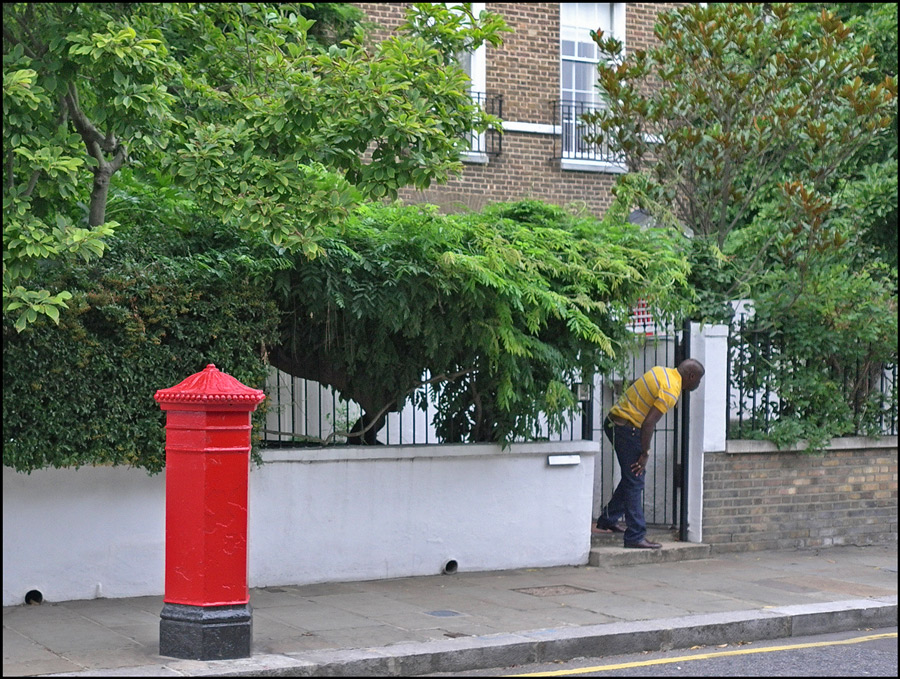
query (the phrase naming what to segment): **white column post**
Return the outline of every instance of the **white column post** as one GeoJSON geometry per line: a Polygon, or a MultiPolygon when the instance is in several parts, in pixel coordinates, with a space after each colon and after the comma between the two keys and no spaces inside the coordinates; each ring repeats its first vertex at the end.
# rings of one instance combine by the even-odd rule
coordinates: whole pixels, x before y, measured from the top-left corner
{"type": "Polygon", "coordinates": [[[705,375],[698,389],[691,394],[690,412],[688,477],[686,481],[688,489],[687,534],[689,542],[702,543],[703,491],[704,452],[725,451],[727,407],[727,342],[729,329],[727,325],[705,325],[691,323],[691,357],[701,362],[705,368],[705,375]]]}

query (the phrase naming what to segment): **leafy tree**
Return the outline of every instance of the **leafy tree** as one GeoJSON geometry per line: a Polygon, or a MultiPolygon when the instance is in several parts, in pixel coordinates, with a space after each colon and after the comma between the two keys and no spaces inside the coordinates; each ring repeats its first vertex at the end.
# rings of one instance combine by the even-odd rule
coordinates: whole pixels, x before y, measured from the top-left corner
{"type": "Polygon", "coordinates": [[[487,41],[498,43],[502,22],[490,12],[461,23],[445,6],[414,5],[401,32],[370,49],[353,12],[304,4],[254,3],[95,3],[9,3],[4,5],[4,313],[14,313],[18,330],[44,313],[55,321],[70,292],[34,289],[28,281],[47,260],[98,257],[119,222],[106,217],[109,191],[122,167],[132,167],[138,179],[151,183],[172,178],[191,192],[199,207],[220,222],[263,234],[275,247],[315,256],[317,230],[342,220],[360,199],[393,197],[402,186],[425,187],[458,171],[466,133],[498,122],[480,110],[468,96],[466,75],[453,61],[454,54],[487,41]],[[436,26],[456,22],[457,31],[435,44],[430,38],[436,26]],[[304,14],[334,20],[325,30],[304,14]]]}
{"type": "MultiPolygon", "coordinates": [[[[721,260],[730,233],[753,223],[762,204],[769,205],[767,219],[776,210],[781,227],[772,229],[753,257],[737,262],[733,280],[721,289],[713,290],[720,303],[744,291],[771,251],[802,257],[847,245],[848,237],[829,217],[847,202],[839,193],[848,163],[889,129],[894,119],[897,80],[889,75],[874,83],[867,79],[876,67],[874,50],[853,37],[851,30],[825,9],[810,22],[799,4],[746,4],[712,3],[706,7],[691,5],[660,15],[656,30],[659,46],[622,55],[622,43],[595,33],[595,41],[611,60],[600,63],[598,87],[607,106],[587,118],[600,129],[589,141],[608,143],[633,172],[645,173],[647,207],[672,206],[676,214],[698,237],[696,247],[721,260]]],[[[699,290],[705,284],[695,276],[699,290]]]]}
{"type": "Polygon", "coordinates": [[[659,229],[644,230],[626,222],[626,211],[617,204],[602,221],[570,214],[560,208],[533,201],[493,205],[480,213],[444,216],[425,206],[366,207],[340,231],[322,240],[325,256],[310,260],[295,255],[291,269],[278,272],[288,296],[283,310],[282,343],[269,353],[272,364],[289,373],[327,384],[361,405],[364,413],[351,438],[372,442],[387,412],[400,409],[426,375],[438,402],[436,426],[439,436],[448,441],[506,441],[535,435],[540,412],[556,426],[574,403],[571,385],[615,364],[632,336],[626,327],[631,306],[641,297],[651,300],[660,310],[673,314],[684,307],[687,269],[676,233],[659,229]]]}
{"type": "MultiPolygon", "coordinates": [[[[898,246],[897,183],[898,139],[897,106],[891,111],[892,123],[887,134],[880,135],[855,158],[855,167],[845,172],[843,193],[847,195],[862,231],[862,245],[873,246],[875,254],[893,268],[897,267],[898,246]]],[[[825,9],[832,12],[853,30],[852,38],[860,44],[868,44],[874,52],[874,68],[868,75],[867,82],[876,83],[888,76],[896,79],[898,62],[898,3],[855,3],[813,3],[801,6],[814,15],[825,9]]]]}
{"type": "MultiPolygon", "coordinates": [[[[660,16],[656,29],[659,46],[621,58],[621,43],[596,35],[597,42],[613,59],[599,66],[599,88],[608,107],[589,118],[602,130],[591,141],[606,141],[620,154],[635,174],[627,178],[644,208],[683,223],[693,231],[691,283],[698,295],[697,311],[703,319],[729,320],[734,296],[753,296],[758,328],[778,344],[776,355],[756,355],[738,369],[774,388],[779,403],[775,428],[743,433],[785,442],[807,437],[817,450],[826,439],[851,431],[872,431],[872,422],[896,407],[896,399],[877,406],[872,377],[887,363],[896,362],[897,328],[896,267],[877,262],[870,245],[878,240],[870,226],[896,214],[896,63],[879,62],[869,42],[896,45],[896,35],[856,34],[829,9],[798,4],[694,4],[660,16]]],[[[892,10],[865,12],[852,26],[889,26],[888,13],[896,20],[896,4],[892,10]]]]}
{"type": "Polygon", "coordinates": [[[538,414],[543,410],[557,426],[567,408],[574,405],[571,384],[624,358],[633,335],[626,327],[631,303],[643,296],[674,315],[683,308],[687,268],[677,233],[627,224],[627,210],[617,204],[602,222],[533,201],[495,206],[479,214],[443,216],[434,207],[370,205],[359,209],[343,230],[333,226],[322,235],[323,257],[276,255],[262,237],[206,219],[186,190],[170,185],[163,192],[135,178],[127,167],[111,192],[109,208],[122,222],[102,259],[39,272],[37,283],[72,289],[71,307],[56,326],[43,316],[18,333],[8,316],[4,320],[4,463],[21,471],[88,464],[128,464],[156,472],[164,467],[164,416],[150,398],[157,388],[172,385],[211,362],[251,386],[262,386],[269,364],[329,385],[360,404],[365,414],[351,439],[371,441],[385,412],[401,407],[424,379],[430,380],[439,404],[436,426],[446,441],[503,441],[535,436],[538,414]]]}

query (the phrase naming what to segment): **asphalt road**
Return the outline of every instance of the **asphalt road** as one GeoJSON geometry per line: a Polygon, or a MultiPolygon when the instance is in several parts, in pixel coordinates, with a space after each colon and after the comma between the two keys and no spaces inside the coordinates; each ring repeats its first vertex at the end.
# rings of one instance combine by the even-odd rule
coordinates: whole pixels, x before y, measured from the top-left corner
{"type": "Polygon", "coordinates": [[[568,662],[528,665],[474,671],[444,676],[597,677],[651,676],[656,677],[681,676],[714,677],[829,676],[898,676],[897,627],[885,629],[864,630],[806,637],[796,637],[748,643],[737,642],[719,646],[595,658],[581,658],[568,662]]]}

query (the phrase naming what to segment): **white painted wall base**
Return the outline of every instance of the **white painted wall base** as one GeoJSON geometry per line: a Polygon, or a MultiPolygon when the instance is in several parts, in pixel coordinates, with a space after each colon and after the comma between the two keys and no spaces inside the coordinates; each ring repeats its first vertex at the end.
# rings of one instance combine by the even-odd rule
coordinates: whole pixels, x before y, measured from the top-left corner
{"type": "MultiPolygon", "coordinates": [[[[505,452],[493,445],[394,446],[266,451],[264,466],[250,470],[248,583],[252,587],[390,578],[440,573],[448,560],[456,560],[459,572],[586,564],[589,553],[595,441],[517,444],[505,452]],[[549,455],[577,455],[577,464],[548,464],[549,455]]],[[[137,469],[89,466],[78,470],[40,470],[27,476],[3,467],[3,606],[20,604],[28,590],[39,589],[47,601],[161,595],[164,588],[164,474],[152,477],[137,469]]]]}
{"type": "Polygon", "coordinates": [[[84,467],[80,469],[42,469],[27,475],[3,467],[3,606],[21,604],[27,591],[38,589],[47,601],[161,594],[164,586],[164,474],[151,477],[141,470],[118,467],[84,467]]]}

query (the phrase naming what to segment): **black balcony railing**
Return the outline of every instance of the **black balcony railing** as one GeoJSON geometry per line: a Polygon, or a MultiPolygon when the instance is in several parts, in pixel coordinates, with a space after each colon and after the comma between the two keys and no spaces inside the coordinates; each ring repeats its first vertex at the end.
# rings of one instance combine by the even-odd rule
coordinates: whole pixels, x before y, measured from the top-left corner
{"type": "Polygon", "coordinates": [[[552,102],[555,112],[556,125],[560,127],[560,134],[556,143],[557,157],[563,160],[573,160],[601,162],[622,165],[623,159],[610,151],[608,143],[601,145],[590,143],[584,139],[586,135],[593,135],[599,132],[599,126],[585,121],[583,115],[598,110],[598,105],[588,102],[563,101],[557,100],[552,102]]]}
{"type": "MultiPolygon", "coordinates": [[[[502,135],[498,132],[490,129],[482,133],[470,132],[468,136],[469,146],[468,153],[483,154],[490,156],[499,156],[502,150],[502,135]]],[[[471,95],[474,101],[479,104],[486,113],[502,118],[503,110],[502,111],[503,97],[499,94],[489,94],[481,92],[472,92],[471,95]]]]}

